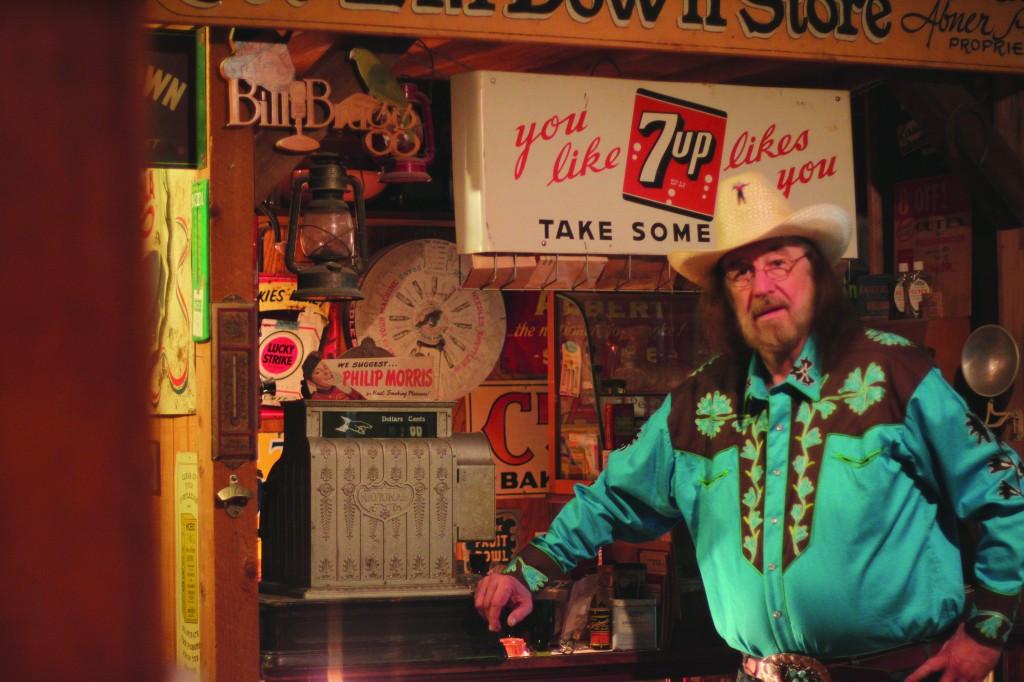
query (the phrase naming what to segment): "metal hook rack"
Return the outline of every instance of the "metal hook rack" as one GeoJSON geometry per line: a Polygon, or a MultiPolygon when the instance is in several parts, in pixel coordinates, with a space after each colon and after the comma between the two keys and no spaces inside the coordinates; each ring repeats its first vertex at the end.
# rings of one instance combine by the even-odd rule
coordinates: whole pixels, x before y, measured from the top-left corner
{"type": "Polygon", "coordinates": [[[480,285],[479,289],[489,288],[493,283],[497,281],[497,258],[496,254],[491,254],[490,256],[493,265],[491,278],[482,284],[480,285]]]}
{"type": "Polygon", "coordinates": [[[540,285],[540,290],[545,290],[557,280],[558,276],[559,255],[554,253],[554,264],[551,270],[551,275],[540,285]]]}
{"type": "Polygon", "coordinates": [[[518,253],[464,254],[458,263],[464,287],[481,289],[547,291],[554,290],[575,291],[673,291],[674,272],[666,260],[652,257],[621,254],[607,256],[584,252],[579,254],[526,254],[518,253]]]}
{"type": "Polygon", "coordinates": [[[589,253],[584,253],[584,263],[580,275],[571,286],[571,290],[574,291],[584,282],[588,281],[589,277],[589,253]]]}
{"type": "Polygon", "coordinates": [[[620,279],[618,283],[614,286],[614,291],[619,291],[632,280],[632,255],[627,254],[626,259],[626,266],[624,269],[626,276],[620,279]]]}
{"type": "MultiPolygon", "coordinates": [[[[518,261],[517,254],[513,253],[512,256],[512,275],[507,281],[498,287],[499,289],[503,290],[517,280],[518,276],[518,261]]],[[[495,275],[496,273],[496,264],[495,266],[495,275]]],[[[497,260],[495,256],[495,264],[497,260]]]]}

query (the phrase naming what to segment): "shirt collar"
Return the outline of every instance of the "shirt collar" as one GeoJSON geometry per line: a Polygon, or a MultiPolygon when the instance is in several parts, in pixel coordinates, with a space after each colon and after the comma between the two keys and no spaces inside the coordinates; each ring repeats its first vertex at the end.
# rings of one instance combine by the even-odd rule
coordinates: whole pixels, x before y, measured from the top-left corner
{"type": "MultiPolygon", "coordinates": [[[[819,359],[813,334],[806,341],[792,369],[782,384],[772,389],[776,391],[786,384],[805,396],[812,402],[819,401],[821,393],[822,376],[819,370],[819,359]]],[[[748,401],[751,398],[768,401],[770,378],[766,367],[758,354],[753,352],[748,367],[745,397],[748,401]]]]}

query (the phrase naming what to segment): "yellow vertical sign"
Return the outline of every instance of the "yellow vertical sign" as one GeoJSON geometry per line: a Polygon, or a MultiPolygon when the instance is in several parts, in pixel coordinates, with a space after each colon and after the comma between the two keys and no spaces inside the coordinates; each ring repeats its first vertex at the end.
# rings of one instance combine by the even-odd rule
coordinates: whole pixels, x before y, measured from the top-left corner
{"type": "Polygon", "coordinates": [[[193,452],[177,452],[175,462],[175,508],[176,530],[175,544],[176,596],[176,661],[179,669],[198,672],[200,660],[199,598],[199,526],[198,489],[198,454],[193,452]]]}

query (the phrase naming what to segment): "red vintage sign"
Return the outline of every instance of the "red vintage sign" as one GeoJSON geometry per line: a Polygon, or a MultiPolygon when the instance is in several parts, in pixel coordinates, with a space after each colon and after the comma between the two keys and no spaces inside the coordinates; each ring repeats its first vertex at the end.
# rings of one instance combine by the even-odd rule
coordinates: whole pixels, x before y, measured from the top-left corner
{"type": "Polygon", "coordinates": [[[636,93],[623,184],[623,199],[664,209],[703,220],[711,220],[713,216],[728,113],[722,110],[641,88],[636,93]]]}
{"type": "Polygon", "coordinates": [[[550,476],[550,461],[548,449],[548,429],[547,384],[543,381],[525,381],[521,382],[486,382],[467,395],[468,427],[469,432],[481,432],[486,435],[494,453],[496,496],[501,497],[547,493],[550,476]]]}

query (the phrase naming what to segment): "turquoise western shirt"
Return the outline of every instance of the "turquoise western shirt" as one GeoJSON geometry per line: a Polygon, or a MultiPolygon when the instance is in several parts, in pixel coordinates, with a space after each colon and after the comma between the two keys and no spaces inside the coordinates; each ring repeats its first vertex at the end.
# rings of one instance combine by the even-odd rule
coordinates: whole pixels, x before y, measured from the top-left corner
{"type": "Polygon", "coordinates": [[[716,358],[700,369],[671,394],[631,444],[611,454],[606,471],[589,487],[580,486],[546,533],[527,546],[510,568],[535,589],[549,576],[568,570],[613,540],[640,541],[658,537],[682,519],[692,534],[714,624],[724,639],[737,650],[757,656],[789,651],[827,659],[885,650],[937,635],[964,617],[973,637],[1000,645],[1009,633],[1024,579],[1024,504],[1021,460],[976,418],[925,355],[900,336],[865,329],[828,375],[819,370],[814,341],[810,338],[787,380],[772,387],[757,355],[745,367],[716,358]],[[974,571],[978,587],[967,613],[956,518],[976,522],[981,531],[974,571]]]}

